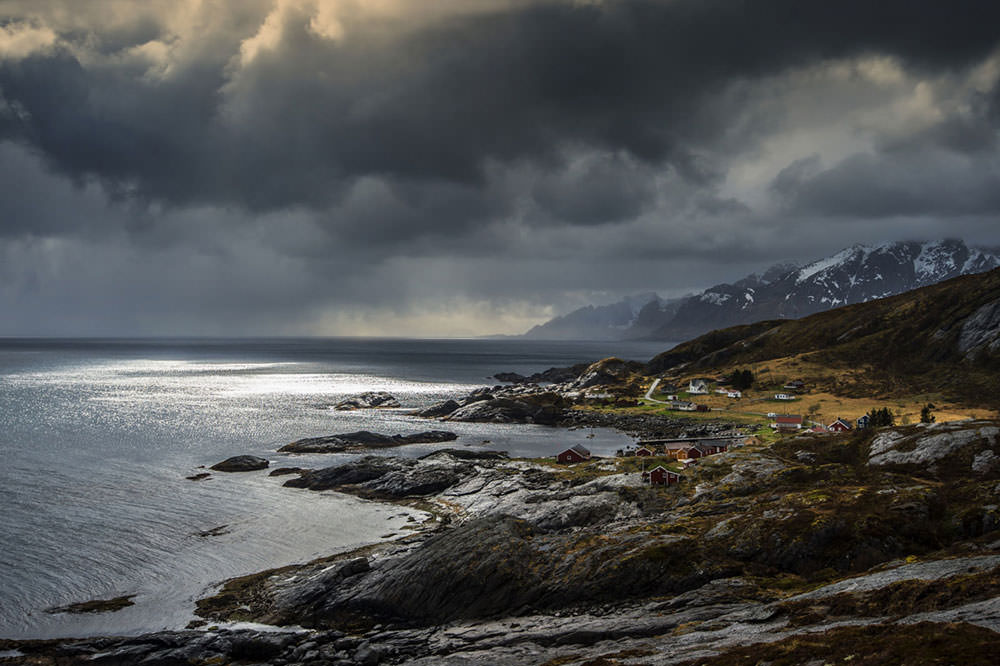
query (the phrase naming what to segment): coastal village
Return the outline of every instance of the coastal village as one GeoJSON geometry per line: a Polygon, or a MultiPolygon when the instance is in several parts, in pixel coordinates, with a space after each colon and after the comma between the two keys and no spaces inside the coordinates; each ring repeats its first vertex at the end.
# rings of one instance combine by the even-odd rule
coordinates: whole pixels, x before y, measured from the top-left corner
{"type": "MultiPolygon", "coordinates": [[[[762,424],[735,429],[731,432],[702,437],[697,436],[668,439],[639,439],[633,444],[617,451],[615,457],[642,459],[638,473],[641,483],[656,486],[670,486],[684,481],[684,471],[697,464],[702,459],[748,445],[759,444],[787,435],[808,434],[816,435],[835,434],[871,428],[874,411],[852,418],[836,417],[826,423],[812,406],[809,415],[758,410],[762,404],[797,402],[810,393],[810,387],[801,379],[793,379],[776,386],[765,386],[752,393],[748,391],[754,376],[748,371],[738,372],[713,378],[698,377],[688,379],[685,390],[661,377],[653,380],[639,404],[662,406],[666,412],[711,413],[725,412],[728,416],[758,417],[767,421],[766,427],[762,424]],[[722,397],[742,405],[711,406],[703,398],[722,397]],[[742,388],[734,387],[742,376],[742,388]]],[[[597,459],[584,445],[576,444],[557,453],[554,460],[561,465],[573,465],[597,459]]],[[[934,421],[929,408],[923,412],[924,422],[934,421]]]]}

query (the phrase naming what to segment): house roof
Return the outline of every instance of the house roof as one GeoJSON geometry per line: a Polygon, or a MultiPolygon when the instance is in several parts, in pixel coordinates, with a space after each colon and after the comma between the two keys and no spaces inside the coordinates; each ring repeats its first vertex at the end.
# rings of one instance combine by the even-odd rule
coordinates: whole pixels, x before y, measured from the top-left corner
{"type": "Polygon", "coordinates": [[[680,476],[680,473],[669,469],[661,465],[649,470],[651,472],[658,470],[664,470],[665,472],[680,476]]]}
{"type": "Polygon", "coordinates": [[[775,418],[777,423],[802,423],[802,415],[779,415],[775,418]]]}
{"type": "Polygon", "coordinates": [[[571,450],[581,455],[586,456],[590,456],[591,452],[586,448],[579,444],[577,444],[570,447],[566,451],[571,450]]]}
{"type": "Polygon", "coordinates": [[[840,423],[849,428],[850,428],[850,423],[846,420],[842,418],[838,417],[835,421],[831,423],[829,427],[833,427],[834,424],[840,423]]]}

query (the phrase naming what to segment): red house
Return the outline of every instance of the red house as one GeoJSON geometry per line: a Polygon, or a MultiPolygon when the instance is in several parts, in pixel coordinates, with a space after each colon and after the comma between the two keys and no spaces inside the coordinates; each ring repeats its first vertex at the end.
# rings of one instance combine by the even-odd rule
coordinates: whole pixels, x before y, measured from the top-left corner
{"type": "Polygon", "coordinates": [[[644,446],[637,449],[635,453],[636,456],[640,456],[644,457],[653,456],[655,452],[651,449],[644,446]]]}
{"type": "Polygon", "coordinates": [[[561,452],[557,456],[557,462],[563,464],[569,464],[583,462],[591,458],[591,454],[589,450],[579,444],[571,447],[561,452]]]}
{"type": "Polygon", "coordinates": [[[649,472],[649,482],[653,485],[671,485],[680,481],[681,475],[662,466],[658,466],[649,472]]]}
{"type": "Polygon", "coordinates": [[[710,454],[708,448],[700,444],[695,444],[685,447],[678,455],[678,459],[687,459],[691,460],[698,459],[710,454]]]}
{"type": "Polygon", "coordinates": [[[833,423],[828,426],[828,430],[832,432],[845,432],[851,430],[852,428],[851,424],[847,421],[843,419],[838,417],[833,423]]]}

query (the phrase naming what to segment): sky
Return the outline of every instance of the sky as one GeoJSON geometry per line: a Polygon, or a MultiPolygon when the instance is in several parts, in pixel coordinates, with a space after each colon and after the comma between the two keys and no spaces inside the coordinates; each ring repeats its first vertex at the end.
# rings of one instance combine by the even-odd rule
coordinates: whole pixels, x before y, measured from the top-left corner
{"type": "Polygon", "coordinates": [[[764,270],[775,262],[816,260],[855,243],[956,237],[978,246],[1000,247],[1000,4],[992,0],[838,0],[134,0],[0,0],[0,335],[353,335],[446,337],[518,332],[577,307],[647,290],[674,297],[764,270]]]}

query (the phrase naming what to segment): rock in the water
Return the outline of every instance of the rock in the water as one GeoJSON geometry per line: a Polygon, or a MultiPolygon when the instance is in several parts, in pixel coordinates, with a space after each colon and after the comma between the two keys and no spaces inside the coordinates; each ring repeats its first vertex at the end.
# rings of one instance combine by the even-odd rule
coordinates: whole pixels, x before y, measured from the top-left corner
{"type": "Polygon", "coordinates": [[[464,405],[449,415],[446,420],[473,422],[510,423],[533,423],[547,425],[555,425],[563,416],[565,402],[561,395],[553,393],[542,393],[525,396],[521,399],[507,398],[498,398],[487,400],[480,400],[464,405]]]}
{"type": "Polygon", "coordinates": [[[392,471],[414,465],[417,461],[394,458],[387,458],[375,456],[369,456],[361,460],[341,465],[303,472],[299,478],[289,480],[283,484],[288,487],[307,488],[313,490],[325,490],[344,485],[357,484],[376,479],[392,471]]]}
{"type": "Polygon", "coordinates": [[[419,459],[422,460],[439,456],[448,456],[462,460],[508,460],[510,455],[505,451],[483,451],[464,449],[441,449],[420,457],[419,459]]]}
{"type": "Polygon", "coordinates": [[[457,435],[451,432],[434,430],[408,435],[387,435],[365,431],[360,431],[298,440],[280,448],[279,452],[300,453],[336,453],[363,450],[369,448],[383,448],[422,443],[437,443],[457,440],[457,435]]]}
{"type": "Polygon", "coordinates": [[[300,474],[308,470],[298,467],[281,467],[275,469],[269,473],[269,476],[281,476],[295,474],[300,474]]]}
{"type": "Polygon", "coordinates": [[[225,472],[241,472],[258,470],[267,468],[269,465],[269,461],[260,457],[249,455],[241,455],[229,458],[212,466],[210,469],[225,472]]]}
{"type": "Polygon", "coordinates": [[[426,418],[434,418],[446,416],[452,413],[460,407],[459,403],[454,400],[449,399],[435,404],[421,411],[417,412],[417,415],[426,418]]]}
{"type": "Polygon", "coordinates": [[[381,391],[367,392],[341,401],[334,405],[335,409],[343,411],[368,408],[397,408],[401,406],[396,398],[387,392],[381,391]]]}
{"type": "Polygon", "coordinates": [[[527,381],[527,377],[515,372],[502,372],[494,375],[493,378],[501,382],[508,383],[523,383],[527,381]]]}

